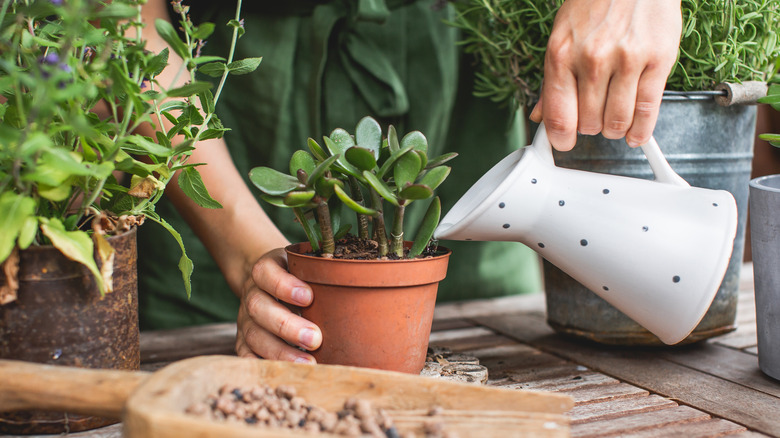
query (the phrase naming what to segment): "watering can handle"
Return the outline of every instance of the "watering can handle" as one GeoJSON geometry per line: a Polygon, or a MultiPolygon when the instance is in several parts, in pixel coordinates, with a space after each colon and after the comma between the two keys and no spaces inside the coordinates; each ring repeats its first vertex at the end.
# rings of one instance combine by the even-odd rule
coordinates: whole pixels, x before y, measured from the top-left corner
{"type": "MultiPolygon", "coordinates": [[[[665,158],[658,145],[655,139],[652,136],[647,143],[640,147],[648,160],[650,166],[655,176],[655,181],[665,183],[687,187],[691,186],[687,182],[674,171],[665,158]]],[[[541,159],[554,166],[555,165],[552,152],[552,147],[547,136],[544,124],[540,123],[533,141],[532,146],[541,159]]]]}

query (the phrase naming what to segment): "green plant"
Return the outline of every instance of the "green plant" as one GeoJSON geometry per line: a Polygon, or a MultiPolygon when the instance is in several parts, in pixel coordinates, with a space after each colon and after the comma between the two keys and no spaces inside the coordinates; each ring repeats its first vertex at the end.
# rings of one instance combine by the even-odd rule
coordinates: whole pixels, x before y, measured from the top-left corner
{"type": "MultiPolygon", "coordinates": [[[[427,153],[428,145],[426,137],[419,131],[410,132],[400,139],[392,125],[388,127],[387,136],[383,139],[381,127],[373,118],[365,117],[357,125],[354,136],[339,127],[323,138],[325,149],[313,139],[308,140],[308,150],[298,150],[291,157],[289,175],[264,166],[251,169],[250,179],[256,187],[262,191],[262,199],[274,205],[293,209],[297,219],[302,225],[313,248],[325,257],[333,257],[335,241],[347,233],[352,226],[338,214],[334,205],[337,200],[357,214],[358,238],[377,241],[379,256],[404,257],[404,211],[414,201],[432,198],[434,191],[449,175],[450,168],[443,165],[458,154],[449,153],[428,161],[427,153]],[[385,202],[392,206],[393,211],[389,237],[383,206],[385,202]]],[[[439,221],[441,207],[439,199],[435,197],[428,208],[413,244],[406,257],[411,258],[418,257],[427,246],[439,221]]]]}
{"type": "MultiPolygon", "coordinates": [[[[169,22],[160,19],[149,29],[141,20],[142,0],[4,0],[0,9],[0,230],[0,263],[12,257],[16,248],[24,249],[32,245],[52,244],[68,257],[85,265],[94,275],[102,293],[110,289],[112,250],[102,234],[147,218],[165,227],[182,246],[180,266],[188,295],[193,264],[187,256],[178,233],[155,212],[155,205],[176,171],[180,171],[178,182],[183,191],[202,207],[219,208],[220,204],[210,197],[196,167],[202,164],[187,162],[198,141],[221,137],[227,130],[213,112],[227,74],[246,74],[258,66],[260,58],[235,61],[218,57],[200,56],[200,48],[215,26],[209,22],[194,26],[180,0],[172,2],[182,37],[169,22]],[[168,65],[169,49],[154,53],[146,49],[148,33],[156,31],[183,61],[173,80],[162,81],[161,73],[168,65]],[[223,79],[214,94],[210,83],[195,80],[197,69],[223,79]],[[103,272],[99,271],[93,255],[93,247],[102,260],[103,272]]],[[[240,0],[232,26],[235,40],[244,31],[238,19],[240,0]]]]}
{"type": "MultiPolygon", "coordinates": [[[[776,111],[780,111],[780,74],[776,74],[770,84],[768,89],[767,96],[760,98],[757,102],[768,104],[776,111]]],[[[764,133],[759,135],[760,139],[767,141],[772,145],[776,147],[780,147],[780,133],[764,133]]]]}
{"type": "MultiPolygon", "coordinates": [[[[739,82],[751,80],[766,81],[771,75],[780,52],[777,30],[780,26],[780,3],[775,0],[682,0],[683,30],[677,62],[667,81],[667,88],[678,91],[707,90],[722,82],[739,82]]],[[[556,12],[564,0],[454,0],[457,15],[451,24],[462,30],[465,50],[474,54],[479,64],[474,93],[501,102],[512,102],[519,106],[526,106],[537,100],[543,74],[544,55],[556,12]]]]}

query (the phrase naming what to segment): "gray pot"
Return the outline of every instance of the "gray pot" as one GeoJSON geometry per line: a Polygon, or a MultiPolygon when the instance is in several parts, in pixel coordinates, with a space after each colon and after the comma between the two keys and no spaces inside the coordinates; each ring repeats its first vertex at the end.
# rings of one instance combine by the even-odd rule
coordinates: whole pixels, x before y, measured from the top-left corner
{"type": "MultiPolygon", "coordinates": [[[[740,270],[743,257],[748,191],[752,161],[756,113],[756,107],[740,105],[725,107],[717,105],[712,97],[677,95],[664,97],[654,135],[672,168],[693,186],[726,190],[732,193],[737,201],[739,222],[732,255],[726,275],[710,308],[698,326],[682,343],[694,342],[734,330],[740,270]]],[[[543,267],[546,294],[548,323],[556,331],[609,344],[630,345],[664,345],[659,339],[557,268],[545,261],[543,267]]],[[[629,148],[624,140],[609,140],[599,136],[580,136],[574,150],[555,154],[556,164],[562,167],[648,179],[653,179],[653,174],[641,150],[629,148]]]]}
{"type": "Polygon", "coordinates": [[[769,175],[750,180],[750,215],[752,251],[755,291],[759,366],[764,373],[776,379],[780,379],[780,175],[769,175]]]}

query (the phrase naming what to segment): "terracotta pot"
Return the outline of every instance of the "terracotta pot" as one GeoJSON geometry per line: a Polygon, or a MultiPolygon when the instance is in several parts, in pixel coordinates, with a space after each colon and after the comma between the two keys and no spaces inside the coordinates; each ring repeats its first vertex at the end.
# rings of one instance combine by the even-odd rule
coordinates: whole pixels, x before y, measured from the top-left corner
{"type": "Polygon", "coordinates": [[[350,260],[326,259],[310,255],[311,247],[307,242],[286,247],[289,272],[308,283],[313,289],[314,299],[311,305],[301,310],[301,315],[319,326],[323,334],[322,346],[312,353],[319,363],[357,366],[418,374],[424,365],[439,281],[445,278],[450,251],[444,248],[442,255],[430,258],[406,260],[350,260]]]}
{"type": "MultiPolygon", "coordinates": [[[[137,262],[136,233],[134,229],[119,236],[110,237],[108,241],[116,250],[113,277],[114,291],[101,297],[91,273],[81,265],[68,259],[52,246],[33,247],[20,252],[18,299],[0,307],[0,358],[69,366],[130,370],[138,370],[140,366],[136,268],[137,262]]],[[[0,414],[0,432],[18,434],[48,434],[81,431],[111,424],[117,421],[92,416],[74,415],[58,412],[21,411],[0,414]]],[[[0,282],[6,281],[0,269],[0,282]]]]}

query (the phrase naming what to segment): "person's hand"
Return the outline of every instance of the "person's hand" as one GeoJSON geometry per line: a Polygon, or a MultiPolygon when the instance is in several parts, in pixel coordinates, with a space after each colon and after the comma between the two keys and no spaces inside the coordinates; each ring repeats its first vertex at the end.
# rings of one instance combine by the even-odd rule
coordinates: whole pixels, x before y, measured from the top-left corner
{"type": "Polygon", "coordinates": [[[575,146],[577,132],[588,135],[602,134],[606,138],[614,139],[626,137],[627,143],[633,147],[646,143],[651,137],[657,118],[666,80],[676,60],[682,25],[680,0],[566,0],[557,13],[545,58],[543,87],[540,100],[530,115],[535,122],[544,122],[550,142],[557,149],[562,151],[571,150],[575,146]]]}
{"type": "Polygon", "coordinates": [[[308,306],[313,298],[311,288],[305,283],[286,271],[287,259],[283,249],[275,249],[264,255],[253,267],[251,278],[247,279],[238,312],[236,350],[239,357],[261,357],[267,359],[315,363],[315,358],[293,346],[311,350],[318,348],[322,339],[321,331],[316,325],[292,312],[283,303],[288,303],[294,306],[308,306]]]}

